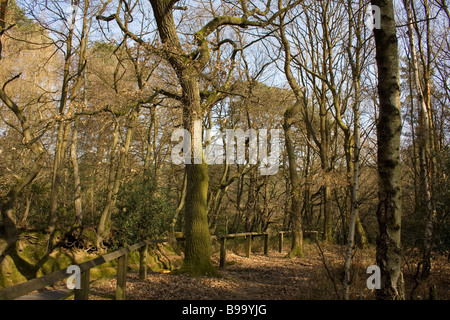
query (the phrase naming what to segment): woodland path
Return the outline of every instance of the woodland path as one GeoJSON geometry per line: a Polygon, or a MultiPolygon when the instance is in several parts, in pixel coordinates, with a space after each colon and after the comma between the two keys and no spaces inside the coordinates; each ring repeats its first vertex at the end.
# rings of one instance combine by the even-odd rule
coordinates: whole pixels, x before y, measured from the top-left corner
{"type": "MultiPolygon", "coordinates": [[[[317,277],[327,277],[321,272],[323,268],[319,257],[285,259],[285,253],[272,252],[267,256],[255,253],[249,258],[227,251],[227,263],[226,268],[220,271],[222,277],[194,277],[184,274],[176,274],[153,272],[149,272],[147,279],[139,282],[137,273],[129,272],[126,289],[127,299],[134,300],[286,300],[309,299],[315,296],[323,298],[323,291],[317,287],[317,277]],[[310,290],[317,290],[316,294],[310,290]]],[[[89,299],[108,299],[115,296],[116,279],[99,281],[91,286],[89,299]]],[[[218,257],[213,255],[213,262],[218,263],[218,257]]],[[[333,299],[333,293],[329,292],[330,296],[333,299]]]]}
{"type": "MultiPolygon", "coordinates": [[[[226,259],[227,263],[225,269],[220,270],[221,277],[195,277],[184,274],[179,274],[148,271],[148,276],[144,281],[140,281],[136,269],[128,270],[126,296],[127,300],[331,300],[338,299],[332,282],[324,266],[322,258],[314,247],[305,245],[305,257],[285,259],[286,252],[280,253],[273,250],[266,256],[261,253],[253,252],[250,258],[245,257],[242,252],[227,251],[226,259]]],[[[366,287],[367,274],[365,268],[373,262],[374,250],[359,252],[355,256],[352,289],[352,299],[373,299],[374,295],[366,287]]],[[[423,292],[418,292],[417,300],[427,296],[429,285],[438,285],[441,299],[448,300],[450,296],[450,265],[447,261],[447,256],[436,257],[434,273],[423,292]]],[[[89,300],[114,300],[116,293],[116,280],[114,276],[90,281],[89,300]]],[[[335,277],[335,281],[340,281],[339,276],[343,261],[341,248],[334,246],[329,246],[324,252],[324,256],[331,271],[335,277]]],[[[56,286],[45,291],[18,298],[22,300],[58,300],[68,295],[65,287],[56,286]]],[[[212,260],[215,265],[219,266],[219,253],[212,255],[212,260]]],[[[412,282],[410,273],[405,268],[405,276],[410,287],[412,282]]]]}
{"type": "Polygon", "coordinates": [[[69,289],[59,289],[57,290],[51,290],[32,294],[23,296],[15,299],[16,300],[60,300],[66,296],[67,296],[70,291],[69,289]]]}

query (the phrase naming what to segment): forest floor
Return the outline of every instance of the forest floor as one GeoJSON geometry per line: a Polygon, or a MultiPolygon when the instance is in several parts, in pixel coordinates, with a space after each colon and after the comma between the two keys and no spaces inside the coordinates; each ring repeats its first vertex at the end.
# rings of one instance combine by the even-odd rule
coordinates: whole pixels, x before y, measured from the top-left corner
{"type": "MultiPolygon", "coordinates": [[[[176,274],[157,272],[151,272],[145,281],[139,281],[136,273],[130,273],[127,282],[127,299],[138,300],[144,299],[157,300],[200,300],[204,299],[219,300],[245,300],[252,299],[256,300],[271,299],[298,299],[302,297],[302,289],[309,280],[310,269],[314,268],[310,262],[300,261],[300,259],[284,259],[283,255],[271,253],[269,257],[256,253],[249,258],[232,253],[227,253],[227,264],[225,269],[220,271],[221,277],[195,277],[184,274],[176,274]]],[[[114,296],[116,280],[101,282],[91,290],[91,298],[94,299],[114,296]]]]}
{"type": "MultiPolygon", "coordinates": [[[[127,299],[134,300],[308,300],[312,299],[321,300],[340,299],[339,295],[342,291],[342,277],[343,253],[342,247],[332,245],[320,248],[313,244],[308,244],[305,248],[305,255],[301,258],[285,258],[286,253],[280,253],[274,250],[270,251],[268,256],[255,252],[248,258],[244,257],[242,251],[228,251],[226,257],[227,263],[225,268],[220,271],[221,277],[195,277],[184,274],[179,274],[167,272],[149,272],[147,279],[140,282],[136,271],[130,271],[128,276],[126,289],[127,299]]],[[[366,288],[366,268],[374,262],[374,249],[366,249],[355,254],[353,266],[353,278],[351,292],[351,299],[375,299],[375,292],[366,288]]],[[[429,286],[434,284],[438,286],[439,299],[450,300],[450,265],[444,261],[448,257],[440,257],[432,277],[416,291],[415,299],[428,299],[429,286]]],[[[90,299],[114,299],[116,283],[115,279],[103,279],[91,284],[90,299]]],[[[412,285],[408,271],[405,271],[406,290],[410,289],[412,285]]],[[[218,266],[219,259],[218,254],[213,254],[213,262],[218,266]]]]}

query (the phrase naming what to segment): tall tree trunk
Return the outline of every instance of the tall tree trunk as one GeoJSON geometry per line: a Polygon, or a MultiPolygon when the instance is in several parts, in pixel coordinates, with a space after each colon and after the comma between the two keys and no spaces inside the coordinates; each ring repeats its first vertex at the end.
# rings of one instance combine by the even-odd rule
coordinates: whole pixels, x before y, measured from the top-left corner
{"type": "Polygon", "coordinates": [[[419,171],[420,178],[419,183],[420,205],[418,210],[424,211],[425,223],[424,241],[422,249],[422,258],[417,267],[416,281],[419,282],[424,279],[428,278],[431,270],[431,254],[433,247],[432,242],[434,225],[433,224],[433,211],[431,185],[431,176],[429,173],[431,165],[430,160],[430,149],[432,145],[432,141],[430,135],[430,123],[427,102],[429,95],[429,87],[427,79],[425,79],[425,88],[422,88],[419,76],[419,70],[417,57],[411,8],[413,4],[411,0],[402,0],[407,13],[408,19],[408,32],[410,43],[411,65],[414,83],[417,95],[419,110],[419,126],[417,131],[418,135],[419,171]]]}
{"type": "Polygon", "coordinates": [[[257,179],[256,175],[257,173],[256,168],[253,168],[249,173],[249,178],[247,194],[247,201],[245,207],[245,232],[249,232],[253,231],[253,223],[255,219],[254,214],[255,216],[255,209],[257,200],[256,197],[256,189],[257,179]]]}
{"type": "Polygon", "coordinates": [[[330,161],[331,131],[327,107],[327,91],[328,81],[322,80],[328,76],[328,74],[333,72],[332,66],[327,65],[332,61],[328,61],[331,57],[331,49],[328,44],[329,33],[328,26],[328,9],[331,1],[326,1],[321,3],[321,23],[323,36],[322,41],[322,65],[321,69],[322,74],[320,99],[319,103],[320,107],[319,115],[320,131],[320,151],[321,165],[325,180],[322,190],[324,209],[323,240],[326,241],[333,241],[332,232],[331,187],[328,175],[331,172],[332,168],[330,161]]]}
{"type": "MultiPolygon", "coordinates": [[[[61,184],[63,170],[65,165],[68,137],[70,129],[70,123],[63,119],[66,114],[71,114],[75,107],[74,102],[78,94],[80,88],[84,81],[84,75],[83,71],[86,63],[86,56],[88,33],[88,12],[90,0],[84,1],[83,18],[83,22],[82,31],[80,39],[80,45],[78,49],[78,65],[75,75],[70,75],[71,65],[73,63],[74,51],[73,45],[74,33],[74,28],[69,26],[67,38],[65,39],[66,50],[64,57],[63,77],[59,104],[58,117],[58,125],[54,159],[54,163],[52,175],[52,186],[49,203],[49,214],[46,232],[51,233],[55,230],[58,217],[58,210],[59,188],[61,184]],[[69,86],[73,83],[72,87],[69,86]]],[[[71,24],[73,26],[75,23],[76,16],[73,14],[71,24]]],[[[78,5],[80,1],[75,1],[73,5],[78,5]]]]}
{"type": "Polygon", "coordinates": [[[172,235],[174,238],[175,234],[175,228],[179,215],[179,214],[184,207],[185,205],[185,201],[187,185],[187,182],[186,171],[183,176],[183,183],[180,196],[177,207],[176,208],[174,214],[174,216],[171,223],[171,229],[172,235]]]}
{"type": "Polygon", "coordinates": [[[240,228],[240,226],[242,218],[242,211],[243,211],[241,206],[243,194],[244,186],[244,181],[245,177],[241,175],[238,179],[236,197],[236,213],[234,221],[231,228],[230,228],[232,233],[237,232],[240,228]]]}
{"type": "MultiPolygon", "coordinates": [[[[287,230],[290,225],[290,213],[292,208],[291,207],[291,184],[289,174],[285,174],[285,188],[286,200],[284,203],[284,213],[282,226],[282,230],[287,230]]],[[[288,165],[287,154],[283,152],[283,167],[287,169],[288,165]]]]}
{"type": "Polygon", "coordinates": [[[285,134],[285,141],[289,165],[289,169],[291,185],[291,211],[292,233],[292,242],[290,251],[287,256],[290,257],[303,256],[303,235],[301,211],[300,186],[300,179],[297,170],[297,162],[295,156],[294,143],[292,137],[292,132],[291,127],[300,108],[300,101],[297,101],[292,107],[288,108],[284,114],[284,120],[283,127],[285,134]]]}
{"type": "Polygon", "coordinates": [[[348,228],[348,236],[346,256],[344,268],[344,299],[348,300],[350,291],[349,288],[351,279],[350,278],[350,269],[355,241],[355,232],[359,208],[358,202],[359,180],[359,164],[360,142],[359,115],[359,78],[356,78],[358,82],[355,87],[355,100],[353,113],[354,119],[354,149],[355,147],[353,162],[353,179],[351,191],[351,211],[348,228]]]}
{"type": "MultiPolygon", "coordinates": [[[[203,150],[198,150],[201,154],[191,154],[191,163],[185,164],[187,182],[185,212],[185,232],[186,242],[183,269],[194,274],[206,274],[217,273],[211,262],[211,244],[207,214],[208,170],[208,166],[203,159],[203,150]],[[193,161],[196,157],[202,160],[200,164],[193,161]]],[[[175,71],[182,89],[183,119],[184,129],[191,133],[191,146],[194,146],[194,121],[201,121],[203,114],[200,103],[199,72],[196,63],[185,59],[177,33],[172,11],[174,2],[167,0],[162,1],[150,0],[162,43],[174,53],[168,56],[168,60],[175,71]]]]}
{"type": "Polygon", "coordinates": [[[155,122],[156,122],[156,105],[150,109],[150,122],[149,126],[147,130],[146,149],[145,153],[144,166],[145,170],[152,170],[151,165],[155,167],[152,169],[156,171],[157,162],[156,155],[156,135],[157,137],[156,130],[157,130],[155,122]]]}
{"type": "Polygon", "coordinates": [[[58,197],[59,193],[58,190],[61,183],[62,164],[65,158],[65,153],[62,149],[64,137],[64,126],[65,126],[63,121],[59,121],[58,126],[56,142],[56,148],[54,158],[52,177],[52,185],[49,204],[49,215],[47,225],[46,232],[51,233],[55,230],[57,221],[58,197]]]}
{"type": "Polygon", "coordinates": [[[400,139],[402,127],[401,114],[398,42],[396,32],[393,0],[371,0],[372,5],[380,7],[381,29],[374,29],[376,49],[376,59],[378,70],[379,115],[377,124],[378,164],[378,196],[379,200],[377,212],[379,231],[377,239],[376,262],[381,271],[381,289],[376,291],[378,299],[404,299],[403,278],[401,267],[401,178],[400,153],[400,139]]]}
{"type": "MultiPolygon", "coordinates": [[[[348,228],[348,236],[346,256],[344,267],[344,280],[343,284],[344,292],[344,299],[348,300],[350,296],[350,270],[355,242],[355,235],[358,229],[360,229],[361,242],[365,244],[365,234],[358,216],[359,210],[359,159],[361,146],[360,139],[360,110],[361,95],[360,91],[361,73],[361,64],[362,36],[360,27],[362,23],[362,15],[360,11],[354,16],[351,0],[348,3],[348,13],[349,17],[353,17],[359,25],[355,25],[354,19],[350,19],[349,43],[347,49],[349,60],[351,65],[354,91],[353,117],[354,127],[353,133],[354,141],[354,146],[353,159],[348,159],[348,175],[352,174],[351,189],[351,211],[348,228]],[[355,32],[356,42],[356,48],[354,60],[352,57],[351,46],[353,39],[353,29],[355,32]]],[[[358,5],[362,6],[361,0],[358,5]]]]}
{"type": "MultiPolygon", "coordinates": [[[[329,125],[328,120],[327,113],[325,89],[323,87],[322,92],[322,98],[320,102],[320,135],[321,139],[320,144],[320,155],[322,172],[324,176],[324,183],[322,187],[323,207],[324,220],[323,221],[323,241],[332,241],[331,200],[331,188],[329,179],[328,174],[330,171],[329,155],[330,149],[329,125]]],[[[321,85],[325,86],[325,82],[321,85]]]]}
{"type": "Polygon", "coordinates": [[[191,147],[193,145],[190,163],[185,165],[187,180],[185,215],[185,232],[186,240],[185,255],[183,269],[190,273],[204,275],[217,273],[211,262],[211,244],[208,220],[207,219],[207,196],[209,179],[208,174],[208,166],[204,158],[202,149],[196,150],[201,154],[196,154],[194,136],[194,121],[202,121],[202,113],[200,102],[199,76],[197,70],[185,65],[182,69],[177,72],[180,83],[183,90],[183,120],[184,128],[191,133],[191,147]],[[196,163],[199,158],[201,163],[196,163]]]}
{"type": "MultiPolygon", "coordinates": [[[[359,173],[359,164],[360,142],[359,115],[360,88],[359,77],[356,77],[354,82],[355,86],[355,101],[353,110],[354,124],[354,145],[353,170],[353,178],[351,190],[351,211],[348,228],[348,236],[346,257],[344,269],[345,273],[344,286],[344,298],[349,299],[350,272],[350,268],[355,240],[355,232],[358,215],[358,209],[359,173]]],[[[358,64],[359,61],[355,62],[358,64]]]]}
{"type": "Polygon", "coordinates": [[[103,241],[109,236],[109,213],[111,209],[113,200],[113,193],[115,179],[117,175],[118,170],[116,161],[117,159],[117,154],[116,150],[119,142],[119,131],[120,127],[119,123],[116,123],[113,136],[114,137],[110,153],[110,159],[108,180],[107,189],[107,194],[105,204],[97,227],[96,236],[96,245],[98,249],[103,245],[103,241]]]}
{"type": "Polygon", "coordinates": [[[77,121],[75,121],[72,131],[72,138],[70,158],[72,163],[74,179],[74,198],[75,220],[74,227],[81,227],[82,225],[83,214],[82,209],[81,186],[81,181],[79,173],[77,150],[78,133],[77,128],[77,121]]]}
{"type": "Polygon", "coordinates": [[[66,46],[66,50],[64,58],[63,78],[62,83],[59,106],[58,117],[58,125],[53,166],[52,177],[52,184],[49,205],[49,215],[47,225],[46,232],[51,233],[55,230],[57,221],[59,188],[61,183],[61,176],[64,165],[65,156],[64,139],[66,124],[64,120],[66,105],[69,93],[70,69],[70,65],[72,58],[72,51],[73,29],[69,29],[69,33],[65,42],[66,46]]]}
{"type": "MultiPolygon", "coordinates": [[[[311,229],[313,217],[311,201],[311,185],[310,181],[311,179],[310,174],[311,152],[311,145],[308,143],[306,146],[306,156],[304,162],[304,191],[303,200],[304,198],[303,209],[305,219],[304,220],[306,225],[305,229],[311,229]]],[[[309,133],[306,133],[308,140],[310,140],[309,133]]]]}
{"type": "MultiPolygon", "coordinates": [[[[304,94],[294,77],[292,73],[290,64],[292,59],[290,45],[286,36],[285,26],[283,17],[280,17],[280,36],[284,51],[285,56],[284,67],[285,76],[295,96],[296,101],[293,106],[287,109],[284,114],[284,118],[283,127],[285,134],[287,154],[289,166],[290,182],[291,182],[290,189],[292,233],[292,242],[291,249],[288,255],[290,257],[303,255],[303,235],[300,198],[300,179],[297,170],[297,163],[295,157],[294,143],[293,143],[291,127],[298,112],[302,105],[305,109],[304,100],[304,94]]],[[[279,0],[279,9],[281,9],[281,3],[279,0]]]]}

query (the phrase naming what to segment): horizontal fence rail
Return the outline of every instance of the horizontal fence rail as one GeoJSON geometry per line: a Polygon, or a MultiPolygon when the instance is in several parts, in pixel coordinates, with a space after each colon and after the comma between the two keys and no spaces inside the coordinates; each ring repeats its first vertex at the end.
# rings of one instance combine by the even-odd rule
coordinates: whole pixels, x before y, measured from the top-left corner
{"type": "MultiPolygon", "coordinates": [[[[80,269],[81,273],[81,289],[75,289],[75,299],[80,300],[86,300],[88,295],[89,287],[89,273],[91,269],[113,260],[122,258],[129,253],[148,246],[150,244],[165,243],[169,242],[169,239],[159,239],[155,240],[145,240],[130,246],[101,256],[77,265],[80,269]]],[[[67,272],[67,269],[62,269],[34,279],[0,290],[0,300],[12,300],[32,292],[54,284],[70,276],[67,272]]],[[[145,263],[140,263],[140,274],[144,274],[141,270],[147,267],[145,263]]],[[[123,268],[119,260],[118,269],[118,273],[123,268]]],[[[115,297],[120,299],[122,296],[117,297],[117,293],[115,297]]],[[[183,238],[177,238],[177,240],[183,240],[183,238]]]]}
{"type": "Polygon", "coordinates": [[[269,241],[269,232],[260,233],[252,232],[248,232],[246,233],[241,233],[229,234],[216,237],[220,242],[220,257],[219,268],[225,268],[226,260],[226,249],[227,239],[230,239],[240,237],[245,237],[246,239],[245,253],[247,258],[250,258],[251,254],[252,237],[259,236],[264,236],[264,255],[268,255],[269,241]]]}
{"type": "MultiPolygon", "coordinates": [[[[127,259],[129,253],[139,250],[140,255],[139,272],[139,279],[144,280],[147,276],[147,269],[146,258],[149,245],[154,244],[168,243],[170,239],[158,239],[154,240],[146,240],[101,256],[85,262],[76,265],[80,271],[80,289],[74,289],[74,300],[88,300],[89,296],[90,270],[103,264],[117,259],[117,273],[116,300],[125,300],[126,296],[125,292],[127,272],[127,259]]],[[[0,291],[0,300],[13,300],[32,292],[54,284],[71,276],[67,268],[65,268],[25,282],[5,288],[0,291]]],[[[245,255],[249,258],[251,254],[252,237],[264,236],[264,254],[268,256],[269,240],[269,233],[245,232],[247,233],[239,233],[211,236],[211,240],[218,240],[220,243],[220,268],[224,268],[226,261],[226,240],[241,237],[246,237],[245,255]]],[[[176,241],[184,241],[186,238],[178,237],[176,241]]]]}

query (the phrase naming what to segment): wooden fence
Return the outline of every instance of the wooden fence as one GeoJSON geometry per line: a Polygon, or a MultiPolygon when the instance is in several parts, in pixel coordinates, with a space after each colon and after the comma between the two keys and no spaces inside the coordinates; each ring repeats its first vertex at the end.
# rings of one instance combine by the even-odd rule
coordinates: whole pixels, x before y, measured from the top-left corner
{"type": "Polygon", "coordinates": [[[230,239],[240,237],[245,237],[246,239],[245,253],[246,257],[250,258],[251,254],[252,238],[256,236],[264,236],[264,255],[268,255],[269,241],[269,234],[266,232],[262,233],[250,232],[245,233],[241,233],[229,234],[215,237],[220,241],[220,257],[219,268],[224,268],[226,263],[226,249],[227,239],[230,239]]]}
{"type": "MultiPolygon", "coordinates": [[[[279,252],[282,253],[283,251],[284,239],[284,235],[287,234],[289,234],[293,231],[279,231],[278,234],[279,252]]],[[[313,239],[318,239],[318,234],[324,233],[323,232],[307,230],[302,230],[303,234],[309,234],[309,237],[313,239]]]]}
{"type": "MultiPolygon", "coordinates": [[[[117,259],[117,273],[116,300],[125,300],[126,296],[127,258],[129,253],[138,250],[140,254],[139,273],[139,279],[144,280],[147,276],[147,269],[146,258],[149,244],[164,243],[170,242],[167,238],[157,240],[146,240],[135,244],[101,256],[77,265],[80,269],[80,276],[81,284],[80,289],[74,289],[74,300],[88,300],[89,295],[90,275],[90,270],[103,264],[117,259]]],[[[62,269],[52,273],[0,290],[0,300],[12,300],[20,297],[32,292],[54,284],[69,277],[71,274],[67,273],[67,269],[62,269]]],[[[215,236],[210,238],[220,240],[220,268],[225,268],[226,250],[226,240],[239,237],[246,237],[246,256],[250,258],[251,252],[252,238],[258,236],[264,236],[264,254],[268,255],[269,233],[264,233],[249,232],[247,233],[239,233],[215,236]]],[[[185,238],[177,238],[176,241],[181,241],[185,238]]]]}

